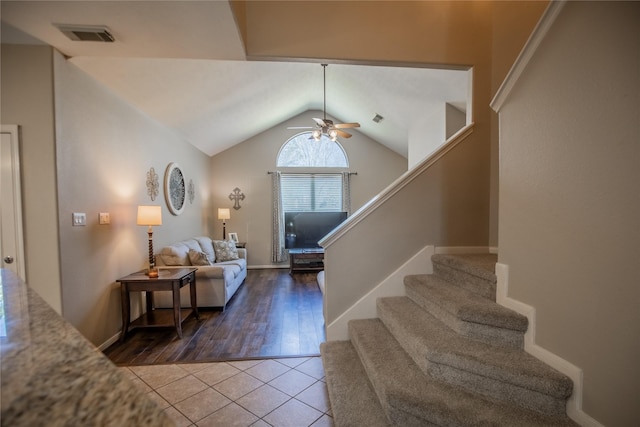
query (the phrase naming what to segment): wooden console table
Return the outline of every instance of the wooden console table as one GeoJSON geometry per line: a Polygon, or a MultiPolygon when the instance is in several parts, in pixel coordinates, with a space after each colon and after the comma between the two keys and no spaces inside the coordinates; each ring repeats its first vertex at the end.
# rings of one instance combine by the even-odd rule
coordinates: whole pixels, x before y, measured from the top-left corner
{"type": "Polygon", "coordinates": [[[179,269],[159,269],[159,278],[149,278],[144,271],[137,272],[117,280],[121,285],[122,319],[122,328],[120,341],[124,340],[126,333],[131,329],[138,327],[159,327],[174,326],[179,337],[182,338],[182,323],[189,315],[194,314],[197,320],[199,316],[197,308],[196,283],[195,274],[197,268],[183,268],[179,269]],[[146,291],[146,313],[134,321],[130,322],[130,292],[146,291]],[[173,291],[173,309],[154,309],[153,295],[154,291],[173,291]],[[180,289],[189,283],[190,286],[191,309],[181,309],[180,294],[180,289]]]}
{"type": "Polygon", "coordinates": [[[290,274],[300,271],[320,271],[324,269],[324,251],[321,247],[317,249],[289,249],[290,267],[290,274]]]}

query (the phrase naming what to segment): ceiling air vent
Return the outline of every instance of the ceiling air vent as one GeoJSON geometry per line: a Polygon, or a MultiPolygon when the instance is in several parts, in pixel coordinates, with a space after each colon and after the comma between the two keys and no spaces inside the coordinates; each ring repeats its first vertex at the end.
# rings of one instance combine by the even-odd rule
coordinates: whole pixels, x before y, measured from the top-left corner
{"type": "Polygon", "coordinates": [[[56,27],[70,39],[74,41],[85,41],[108,42],[114,42],[115,39],[109,31],[107,27],[101,26],[86,26],[64,25],[56,25],[56,27]]]}

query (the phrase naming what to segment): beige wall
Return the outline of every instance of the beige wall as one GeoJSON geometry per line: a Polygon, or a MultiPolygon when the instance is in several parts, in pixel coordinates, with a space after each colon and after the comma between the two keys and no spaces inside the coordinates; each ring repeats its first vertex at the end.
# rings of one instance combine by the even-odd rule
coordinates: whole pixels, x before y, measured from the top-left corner
{"type": "MultiPolygon", "coordinates": [[[[503,81],[549,3],[547,0],[537,1],[497,1],[493,3],[492,48],[492,70],[491,93],[495,95],[503,81]]],[[[498,120],[497,115],[492,113],[491,142],[491,179],[490,184],[491,190],[490,239],[489,246],[498,246],[499,196],[498,186],[499,176],[499,143],[498,120]]]]}
{"type": "Polygon", "coordinates": [[[30,286],[50,305],[60,314],[62,310],[57,223],[57,216],[55,152],[53,68],[53,49],[47,46],[30,46],[2,44],[1,49],[1,124],[20,124],[21,138],[21,161],[24,235],[26,264],[26,278],[30,286]]]}
{"type": "Polygon", "coordinates": [[[456,107],[448,103],[444,106],[445,112],[445,132],[444,139],[447,140],[466,125],[466,113],[460,110],[456,107]]]}
{"type": "MultiPolygon", "coordinates": [[[[298,58],[329,59],[363,63],[473,66],[473,120],[475,124],[476,143],[483,146],[477,153],[475,160],[484,168],[476,178],[487,188],[481,190],[490,194],[485,207],[489,219],[486,224],[487,244],[496,245],[498,239],[497,220],[497,151],[497,133],[491,129],[497,125],[495,114],[490,111],[489,104],[497,86],[494,82],[502,80],[546,5],[546,1],[521,2],[435,1],[411,1],[407,2],[387,1],[366,2],[356,1],[327,2],[287,1],[262,1],[258,2],[245,2],[234,10],[239,16],[248,56],[252,58],[298,58]],[[325,16],[330,9],[331,19],[322,20],[322,31],[310,30],[309,23],[315,17],[325,16]],[[494,30],[499,40],[494,40],[494,30]]],[[[423,153],[416,145],[420,141],[412,141],[414,152],[423,153]]]]}
{"type": "MultiPolygon", "coordinates": [[[[64,305],[65,316],[95,343],[100,343],[117,329],[119,310],[116,304],[113,279],[145,264],[145,235],[142,229],[133,225],[136,204],[149,202],[144,185],[145,172],[153,165],[161,177],[168,162],[177,160],[196,183],[197,200],[181,217],[173,218],[164,210],[167,226],[156,229],[155,247],[216,226],[215,234],[221,234],[214,208],[228,201],[228,193],[237,186],[252,197],[245,200],[249,205],[262,203],[270,195],[240,174],[227,173],[219,188],[214,159],[208,178],[208,159],[148,118],[141,115],[69,64],[57,58],[56,104],[57,149],[56,153],[53,132],[53,104],[50,49],[7,61],[3,45],[2,80],[3,117],[23,126],[25,134],[23,157],[27,267],[28,280],[55,307],[64,305]],[[86,212],[90,225],[80,229],[70,227],[70,213],[74,211],[86,212]],[[106,210],[112,214],[112,226],[97,226],[97,213],[106,210]],[[29,102],[14,108],[5,105],[16,102],[16,91],[28,93],[29,102]],[[60,192],[60,248],[58,252],[56,192],[60,192]],[[10,75],[21,80],[15,85],[8,85],[10,75]],[[54,159],[58,155],[58,186],[54,159]],[[58,279],[62,275],[62,296],[58,279]],[[210,187],[212,202],[207,202],[210,187]],[[88,263],[78,260],[88,256],[88,263]]],[[[488,107],[494,79],[491,29],[496,25],[491,2],[331,2],[333,20],[326,20],[322,38],[317,31],[309,31],[307,17],[326,13],[327,2],[252,2],[243,9],[241,23],[249,55],[259,57],[331,58],[354,62],[470,65],[474,67],[474,148],[470,150],[479,194],[490,192],[491,163],[490,148],[492,117],[488,107]]],[[[240,210],[230,222],[228,229],[251,241],[258,225],[240,217],[249,210],[240,210]]],[[[472,231],[474,242],[479,235],[488,242],[498,230],[489,233],[490,202],[479,201],[480,229],[472,231]]],[[[528,33],[527,27],[514,25],[508,35],[528,33]]],[[[267,249],[265,242],[255,242],[256,255],[267,249]]],[[[266,169],[248,173],[256,177],[266,175],[266,169]]],[[[24,56],[27,47],[19,46],[17,56],[24,56]]],[[[161,193],[156,202],[165,206],[161,193]]],[[[383,186],[384,177],[373,186],[383,186]]]]}
{"type": "Polygon", "coordinates": [[[476,161],[480,147],[473,133],[423,172],[408,182],[406,186],[392,196],[344,235],[325,248],[325,302],[325,321],[329,325],[366,294],[427,245],[444,246],[484,246],[486,241],[483,225],[488,221],[484,209],[488,195],[475,177],[480,176],[481,168],[476,161]]]}
{"type": "MultiPolygon", "coordinates": [[[[285,128],[312,122],[312,117],[318,117],[322,112],[308,111],[281,124],[211,158],[212,213],[220,207],[231,208],[231,218],[227,223],[227,232],[237,232],[240,240],[247,242],[249,266],[271,266],[271,176],[266,172],[277,170],[276,163],[278,153],[282,145],[297,132],[285,128]],[[233,203],[228,196],[236,187],[240,188],[247,198],[240,203],[241,209],[237,210],[233,209],[233,203]]],[[[357,172],[357,176],[353,176],[351,182],[353,212],[407,170],[407,159],[354,130],[352,138],[341,142],[350,162],[350,171],[357,172]]],[[[218,238],[222,237],[222,222],[215,220],[213,234],[218,238]]]]}
{"type": "Polygon", "coordinates": [[[493,3],[492,45],[492,75],[491,90],[494,95],[503,81],[549,3],[547,0],[539,0],[537,1],[497,1],[493,3]]]}
{"type": "Polygon", "coordinates": [[[141,204],[162,205],[163,225],[154,228],[154,245],[158,250],[162,245],[193,236],[207,234],[209,215],[209,157],[187,143],[170,131],[124,102],[56,52],[55,57],[55,93],[57,156],[57,175],[63,310],[64,317],[95,345],[102,344],[117,333],[121,324],[119,285],[114,280],[147,266],[147,228],[136,224],[137,206],[141,204]],[[170,162],[178,162],[187,181],[193,180],[196,192],[193,204],[188,203],[180,216],[171,215],[166,205],[162,186],[165,169],[170,162]],[[147,194],[146,175],[151,167],[155,169],[161,185],[160,193],[154,202],[147,194]],[[87,227],[72,227],[71,212],[86,212],[87,227]],[[98,225],[99,212],[110,212],[111,225],[98,225]]]}
{"type": "MultiPolygon", "coordinates": [[[[96,345],[102,344],[115,334],[120,326],[120,300],[115,279],[146,266],[146,228],[134,225],[137,204],[158,204],[163,206],[163,226],[154,228],[154,247],[199,234],[221,235],[221,226],[215,215],[216,207],[233,205],[227,196],[237,185],[247,196],[240,211],[233,211],[226,231],[235,231],[249,244],[251,265],[271,265],[270,224],[270,179],[266,172],[274,169],[279,147],[293,134],[285,127],[309,121],[319,112],[308,112],[215,157],[210,159],[134,109],[59,55],[55,55],[55,101],[57,137],[57,168],[53,128],[53,57],[51,48],[16,46],[13,53],[3,45],[3,84],[11,83],[16,87],[24,83],[12,81],[8,70],[38,69],[37,84],[23,85],[35,93],[26,98],[30,106],[44,98],[42,85],[48,88],[49,98],[43,105],[43,114],[50,116],[50,127],[39,117],[31,121],[9,113],[16,109],[5,108],[2,115],[23,126],[26,146],[32,133],[50,129],[49,146],[36,145],[23,153],[25,180],[25,207],[30,199],[40,203],[32,216],[26,213],[25,229],[43,226],[43,218],[53,218],[53,224],[44,228],[51,237],[50,243],[42,232],[32,239],[36,252],[27,252],[27,267],[44,277],[43,290],[57,295],[58,306],[65,317],[96,345]],[[171,216],[166,207],[162,190],[154,203],[146,195],[146,172],[153,166],[162,181],[164,169],[171,160],[179,163],[188,179],[193,179],[196,187],[196,199],[179,218],[171,216]],[[71,212],[86,212],[88,225],[84,227],[71,227],[71,212]],[[37,162],[35,176],[48,170],[51,176],[31,185],[30,162],[37,162]],[[112,225],[98,225],[98,212],[110,212],[112,225]],[[63,286],[53,286],[61,273],[63,286]],[[50,207],[42,205],[51,196],[50,207]],[[43,259],[41,263],[32,263],[31,259],[43,259]],[[54,249],[42,254],[48,246],[54,249]],[[52,186],[45,194],[40,191],[52,186]]],[[[357,209],[406,170],[407,160],[357,132],[343,146],[351,161],[351,171],[359,172],[352,180],[352,208],[357,209]]],[[[3,104],[17,105],[13,101],[3,89],[3,104]]]]}
{"type": "Polygon", "coordinates": [[[441,146],[446,139],[446,119],[445,108],[446,104],[442,104],[440,109],[432,112],[419,123],[408,130],[408,164],[410,169],[415,167],[441,146]]]}
{"type": "Polygon", "coordinates": [[[606,426],[635,426],[640,418],[640,364],[640,249],[640,71],[640,4],[635,2],[568,2],[500,111],[500,218],[499,261],[509,266],[509,296],[536,307],[536,343],[584,370],[583,411],[606,426]]]}
{"type": "MultiPolygon", "coordinates": [[[[546,3],[526,4],[526,11],[517,11],[517,2],[419,2],[367,2],[347,1],[330,3],[332,19],[323,21],[323,31],[309,31],[309,16],[324,16],[329,6],[328,2],[246,2],[243,15],[248,56],[254,58],[311,58],[363,63],[408,64],[473,67],[473,133],[447,162],[458,167],[443,173],[439,166],[429,173],[431,180],[421,189],[414,189],[403,196],[408,198],[406,207],[426,201],[433,202],[420,211],[427,222],[424,233],[412,233],[403,228],[403,233],[408,233],[409,240],[393,239],[393,231],[383,242],[393,241],[393,261],[387,256],[384,263],[375,263],[375,257],[362,257],[360,268],[345,262],[327,271],[327,283],[347,278],[350,287],[356,290],[348,295],[327,292],[328,323],[334,319],[369,288],[385,277],[424,244],[473,246],[496,245],[498,240],[497,149],[496,115],[488,107],[495,90],[494,83],[507,73],[509,63],[513,61],[534,25],[546,3]],[[353,272],[358,272],[358,283],[354,283],[353,272]],[[494,29],[499,39],[494,41],[494,29]],[[494,60],[499,61],[494,70],[494,60]]],[[[368,229],[361,234],[356,231],[327,250],[327,265],[332,265],[332,259],[343,260],[359,245],[370,247],[375,232],[368,229]]],[[[388,203],[386,210],[375,213],[385,224],[392,218],[404,218],[403,204],[388,203]]],[[[419,140],[412,139],[411,144],[420,144],[419,140]]],[[[419,147],[413,146],[414,152],[420,152],[419,147]]],[[[381,228],[374,217],[375,227],[381,228]]]]}

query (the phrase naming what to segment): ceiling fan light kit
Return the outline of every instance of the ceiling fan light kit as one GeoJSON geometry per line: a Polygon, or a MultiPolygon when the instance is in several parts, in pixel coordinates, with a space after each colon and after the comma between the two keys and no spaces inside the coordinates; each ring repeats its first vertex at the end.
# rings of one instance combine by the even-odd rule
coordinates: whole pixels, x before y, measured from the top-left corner
{"type": "Polygon", "coordinates": [[[323,119],[313,118],[316,123],[316,127],[290,127],[287,129],[313,129],[310,139],[317,141],[320,141],[322,135],[326,135],[331,141],[337,141],[338,136],[345,138],[350,138],[352,135],[340,129],[361,127],[359,123],[340,123],[334,124],[332,120],[326,118],[326,68],[328,64],[321,64],[323,68],[323,119]]]}

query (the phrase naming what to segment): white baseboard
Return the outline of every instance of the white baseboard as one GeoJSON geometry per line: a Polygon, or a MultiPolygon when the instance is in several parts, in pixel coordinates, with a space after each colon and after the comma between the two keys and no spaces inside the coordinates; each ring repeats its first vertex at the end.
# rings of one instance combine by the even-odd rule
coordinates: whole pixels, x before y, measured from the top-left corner
{"type": "Polygon", "coordinates": [[[505,264],[497,263],[495,271],[497,278],[497,290],[496,299],[497,303],[513,310],[527,317],[528,318],[529,326],[524,338],[524,349],[533,356],[569,377],[573,382],[574,386],[572,395],[567,402],[567,415],[583,427],[605,427],[582,410],[583,376],[583,371],[575,365],[540,346],[535,343],[536,323],[536,308],[511,298],[508,295],[509,267],[505,264]]]}
{"type": "MultiPolygon", "coordinates": [[[[338,340],[348,340],[348,321],[354,319],[358,319],[377,318],[377,313],[376,302],[377,298],[391,296],[405,296],[404,276],[414,274],[430,274],[434,271],[431,262],[431,256],[434,252],[434,246],[426,246],[359,300],[351,307],[330,324],[326,328],[327,341],[338,340]]],[[[326,283],[325,287],[330,287],[330,283],[326,283]]]]}
{"type": "Polygon", "coordinates": [[[117,341],[119,341],[118,340],[120,336],[120,332],[118,332],[106,341],[99,346],[98,347],[99,350],[102,351],[106,350],[106,349],[117,341]]]}
{"type": "Polygon", "coordinates": [[[257,269],[289,269],[289,265],[278,265],[271,264],[267,265],[248,265],[247,268],[248,270],[257,269]]]}

